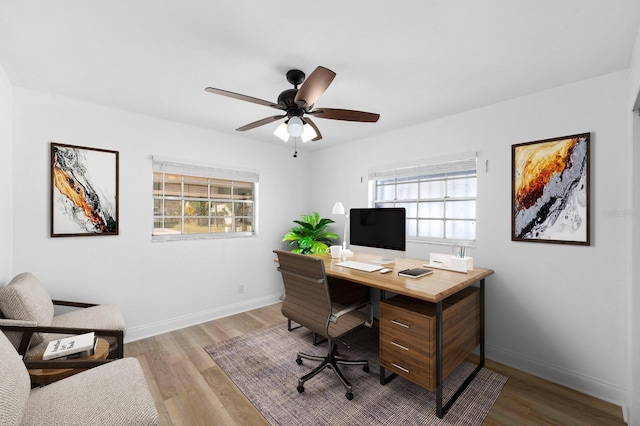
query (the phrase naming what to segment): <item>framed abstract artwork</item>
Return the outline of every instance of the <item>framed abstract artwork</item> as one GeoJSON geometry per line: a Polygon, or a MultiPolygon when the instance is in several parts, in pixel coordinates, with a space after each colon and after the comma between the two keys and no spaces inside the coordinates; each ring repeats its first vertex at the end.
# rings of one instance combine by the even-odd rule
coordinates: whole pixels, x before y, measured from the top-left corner
{"type": "Polygon", "coordinates": [[[590,245],[590,194],[589,185],[590,151],[590,133],[573,135],[512,145],[512,241],[523,241],[586,245],[590,245]]]}
{"type": "Polygon", "coordinates": [[[119,153],[115,151],[61,144],[51,143],[51,237],[80,236],[118,235],[119,163],[119,153]]]}

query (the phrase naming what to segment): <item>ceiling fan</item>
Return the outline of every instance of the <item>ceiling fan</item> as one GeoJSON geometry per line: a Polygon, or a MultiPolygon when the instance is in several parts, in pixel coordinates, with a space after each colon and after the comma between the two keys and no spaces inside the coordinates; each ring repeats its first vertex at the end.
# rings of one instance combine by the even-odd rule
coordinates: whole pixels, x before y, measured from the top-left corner
{"type": "Polygon", "coordinates": [[[279,95],[276,103],[220,89],[208,87],[204,90],[208,92],[266,106],[283,111],[281,115],[275,115],[250,123],[236,129],[238,131],[246,131],[285,118],[287,119],[278,127],[274,133],[285,141],[291,137],[301,137],[304,142],[311,140],[316,141],[322,139],[320,131],[311,117],[336,120],[362,122],[377,122],[380,116],[376,113],[342,109],[314,107],[315,102],[326,90],[336,76],[335,72],[319,65],[305,80],[305,72],[295,69],[289,70],[286,74],[287,81],[292,84],[295,88],[285,90],[279,95]]]}

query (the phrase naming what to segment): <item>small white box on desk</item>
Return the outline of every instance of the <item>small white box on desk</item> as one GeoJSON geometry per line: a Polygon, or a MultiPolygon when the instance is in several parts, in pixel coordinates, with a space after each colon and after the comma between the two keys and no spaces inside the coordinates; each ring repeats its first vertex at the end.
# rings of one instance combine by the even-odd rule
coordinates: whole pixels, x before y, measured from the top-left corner
{"type": "Polygon", "coordinates": [[[470,270],[473,270],[473,257],[465,257],[461,258],[447,254],[437,253],[430,253],[430,261],[428,266],[443,269],[466,273],[470,270]]]}
{"type": "Polygon", "coordinates": [[[451,256],[451,269],[459,271],[463,271],[465,272],[469,270],[473,270],[473,258],[469,257],[461,257],[451,256]]]}

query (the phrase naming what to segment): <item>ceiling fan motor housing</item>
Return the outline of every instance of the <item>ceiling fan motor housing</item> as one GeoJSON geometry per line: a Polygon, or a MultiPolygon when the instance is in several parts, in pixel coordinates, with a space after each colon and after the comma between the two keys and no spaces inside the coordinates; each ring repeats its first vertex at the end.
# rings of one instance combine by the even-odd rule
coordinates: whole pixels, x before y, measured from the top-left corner
{"type": "Polygon", "coordinates": [[[318,66],[310,75],[308,79],[302,70],[292,69],[285,74],[288,81],[295,88],[285,90],[279,95],[276,103],[245,95],[211,87],[204,88],[208,92],[248,102],[265,106],[279,110],[280,114],[267,117],[237,128],[236,131],[245,131],[268,124],[286,117],[285,123],[290,127],[289,135],[296,133],[302,133],[306,130],[312,130],[315,134],[310,140],[316,141],[323,138],[313,120],[317,118],[336,120],[366,122],[377,122],[379,114],[353,110],[329,108],[314,109],[314,104],[330,85],[336,74],[328,68],[318,66]],[[304,115],[313,115],[313,119],[304,115]]]}
{"type": "Polygon", "coordinates": [[[293,85],[297,89],[299,85],[301,85],[304,81],[306,76],[305,75],[303,71],[295,69],[293,69],[288,71],[286,75],[287,81],[293,85]]]}

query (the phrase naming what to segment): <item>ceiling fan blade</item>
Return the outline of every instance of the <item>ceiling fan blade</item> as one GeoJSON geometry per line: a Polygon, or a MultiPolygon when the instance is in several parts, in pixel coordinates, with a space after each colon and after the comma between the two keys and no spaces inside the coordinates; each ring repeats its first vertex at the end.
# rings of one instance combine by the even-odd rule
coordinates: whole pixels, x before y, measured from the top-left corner
{"type": "Polygon", "coordinates": [[[311,141],[316,141],[322,139],[322,136],[320,131],[314,122],[312,121],[310,117],[304,117],[304,121],[312,127],[315,131],[317,135],[315,138],[311,139],[311,141]]]}
{"type": "Polygon", "coordinates": [[[287,117],[286,113],[285,115],[280,115],[268,117],[248,124],[243,126],[236,129],[238,131],[244,131],[252,129],[278,120],[287,117]]]}
{"type": "Polygon", "coordinates": [[[325,108],[319,108],[307,113],[319,118],[330,119],[347,121],[368,122],[377,122],[381,114],[367,112],[343,109],[325,108]]]}
{"type": "Polygon", "coordinates": [[[295,103],[302,107],[309,106],[315,103],[318,98],[323,94],[336,76],[335,72],[319,65],[306,79],[294,98],[295,103]]]}
{"type": "Polygon", "coordinates": [[[216,94],[232,98],[245,101],[278,109],[282,110],[284,107],[276,103],[249,96],[236,93],[220,89],[208,87],[204,90],[210,93],[216,94]]]}

